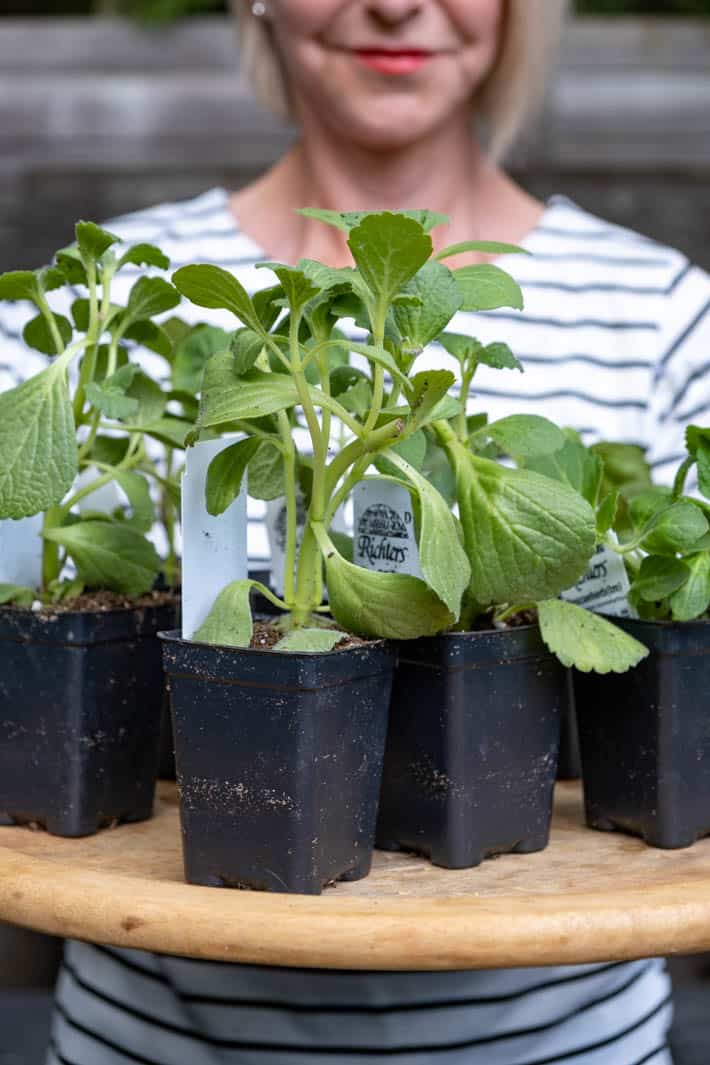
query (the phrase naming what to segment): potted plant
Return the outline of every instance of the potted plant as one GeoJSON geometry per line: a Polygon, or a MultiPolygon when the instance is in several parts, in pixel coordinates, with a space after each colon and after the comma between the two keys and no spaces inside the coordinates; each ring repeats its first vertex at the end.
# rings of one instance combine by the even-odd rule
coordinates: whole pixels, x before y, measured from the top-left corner
{"type": "MultiPolygon", "coordinates": [[[[457,417],[430,426],[428,471],[440,483],[446,482],[458,508],[471,576],[455,630],[401,646],[395,681],[377,836],[378,847],[412,849],[428,855],[435,864],[466,868],[502,851],[528,852],[544,848],[548,840],[560,737],[560,716],[568,705],[570,664],[602,671],[630,669],[646,650],[605,620],[558,596],[583,576],[616,503],[613,495],[600,500],[602,464],[576,437],[538,416],[510,416],[490,424],[484,415],[467,416],[472,379],[481,363],[500,369],[523,369],[504,343],[484,346],[471,337],[443,332],[437,339],[459,364],[461,408],[457,417]],[[495,460],[502,451],[519,466],[511,469],[495,460]]],[[[452,271],[461,288],[464,310],[483,310],[502,305],[522,308],[522,294],[513,280],[495,265],[484,265],[452,271]]],[[[398,343],[417,347],[436,337],[413,336],[411,324],[400,314],[398,343]]],[[[504,246],[475,243],[441,251],[440,259],[461,250],[512,251],[504,246]]]]}
{"type": "Polygon", "coordinates": [[[306,260],[293,267],[268,263],[279,284],[250,297],[231,275],[213,266],[187,266],[172,277],[176,288],[199,306],[230,308],[241,323],[229,351],[214,356],[206,365],[199,415],[191,441],[207,433],[237,431],[245,434],[212,459],[206,482],[207,509],[218,515],[237,497],[247,470],[255,470],[262,493],[268,476],[286,498],[284,598],[252,580],[234,581],[221,593],[205,622],[188,639],[166,636],[165,663],[171,686],[186,876],[190,882],[316,893],[334,879],[364,877],[370,866],[395,653],[386,639],[415,637],[440,631],[455,622],[470,572],[453,515],[439,492],[404,460],[417,501],[422,543],[422,576],[369,572],[349,562],[347,544],[331,527],[337,509],[378,453],[396,462],[426,424],[459,409],[446,395],[454,377],[450,372],[407,374],[388,350],[386,333],[393,306],[423,306],[405,287],[430,258],[433,246],[427,231],[437,219],[427,212],[346,217],[355,268],[337,270],[306,260]],[[370,336],[365,344],[340,338],[335,323],[353,312],[367,317],[370,336]],[[254,625],[248,598],[254,587],[284,613],[254,625]],[[306,427],[310,448],[295,447],[296,430],[306,427]],[[349,438],[330,458],[329,444],[340,441],[343,426],[349,438]],[[305,508],[303,535],[298,537],[299,501],[305,508]],[[362,360],[362,370],[346,363],[353,350],[362,360]]]}
{"type": "Polygon", "coordinates": [[[130,357],[126,341],[138,341],[169,358],[172,338],[153,318],[178,304],[179,294],[160,278],[139,278],[122,307],[112,301],[112,280],[125,264],[168,266],[168,260],[153,246],[139,245],[116,252],[117,238],[89,221],[76,226],[76,244],[57,252],[53,266],[35,271],[17,271],[0,276],[0,299],[31,301],[38,311],[24,329],[25,342],[51,358],[47,368],[0,396],[0,530],[3,580],[0,590],[0,702],[0,811],[17,823],[37,823],[56,835],[87,835],[112,822],[148,818],[152,807],[163,684],[157,630],[175,622],[174,596],[154,589],[163,563],[146,534],[156,519],[151,483],[170,495],[176,488],[147,455],[146,440],[152,437],[168,448],[179,448],[192,422],[167,411],[168,395],[130,357]],[[71,303],[71,320],[51,308],[51,292],[77,286],[87,289],[71,303]],[[26,555],[25,579],[17,580],[22,554],[26,555]]]}
{"type": "Polygon", "coordinates": [[[686,847],[710,832],[710,741],[708,737],[706,695],[710,685],[710,536],[709,532],[710,500],[710,430],[692,425],[686,430],[687,455],[681,463],[672,489],[656,488],[639,493],[630,502],[627,519],[613,548],[623,556],[632,576],[630,597],[639,617],[619,620],[618,624],[651,649],[648,657],[632,675],[616,676],[575,675],[575,692],[580,730],[587,824],[596,829],[622,831],[641,836],[648,845],[664,848],[686,847]],[[695,466],[702,499],[683,495],[688,472],[695,466]]]}

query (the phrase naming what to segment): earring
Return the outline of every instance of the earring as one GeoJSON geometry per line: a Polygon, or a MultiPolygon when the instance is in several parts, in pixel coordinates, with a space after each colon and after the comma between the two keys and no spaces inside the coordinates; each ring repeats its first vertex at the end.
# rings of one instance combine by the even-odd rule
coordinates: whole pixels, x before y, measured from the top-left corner
{"type": "Polygon", "coordinates": [[[267,14],[267,7],[263,0],[254,0],[251,6],[251,10],[253,15],[258,18],[264,18],[267,14]]]}

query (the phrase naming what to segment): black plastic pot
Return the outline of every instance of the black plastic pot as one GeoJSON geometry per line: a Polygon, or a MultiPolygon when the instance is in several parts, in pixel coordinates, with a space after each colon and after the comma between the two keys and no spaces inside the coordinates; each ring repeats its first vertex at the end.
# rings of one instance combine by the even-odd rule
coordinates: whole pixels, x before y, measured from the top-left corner
{"type": "Polygon", "coordinates": [[[44,617],[25,611],[0,609],[0,814],[14,823],[36,823],[59,836],[85,836],[112,822],[144,820],[151,815],[157,764],[163,681],[158,631],[176,616],[173,604],[103,612],[73,612],[44,617]]]}
{"type": "Polygon", "coordinates": [[[384,641],[324,654],[301,654],[219,647],[180,640],[176,633],[164,633],[164,662],[170,685],[186,881],[197,884],[316,894],[332,881],[361,879],[370,870],[395,653],[384,641]]]}
{"type": "Polygon", "coordinates": [[[648,845],[668,849],[686,847],[710,832],[710,622],[664,623],[612,617],[612,621],[650,648],[650,654],[634,669],[622,675],[575,674],[575,694],[580,733],[587,825],[601,830],[618,830],[642,837],[648,845]]]}
{"type": "Polygon", "coordinates": [[[574,697],[573,670],[567,670],[567,701],[561,716],[561,736],[557,780],[575,780],[581,778],[581,758],[579,746],[579,735],[574,697]]]}
{"type": "Polygon", "coordinates": [[[512,629],[448,634],[400,644],[392,701],[376,845],[384,850],[403,849],[425,854],[434,864],[457,869],[475,866],[486,857],[503,852],[526,853],[543,849],[548,841],[560,737],[560,713],[566,700],[566,672],[543,644],[537,626],[512,629]]]}

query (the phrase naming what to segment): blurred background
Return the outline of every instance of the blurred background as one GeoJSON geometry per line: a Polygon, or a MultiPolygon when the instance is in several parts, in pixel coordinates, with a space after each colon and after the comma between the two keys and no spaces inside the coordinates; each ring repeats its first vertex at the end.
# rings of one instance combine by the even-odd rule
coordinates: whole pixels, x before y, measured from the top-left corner
{"type": "MultiPolygon", "coordinates": [[[[190,197],[212,186],[238,187],[260,172],[280,153],[292,134],[256,106],[240,81],[234,37],[223,0],[0,0],[0,271],[44,264],[56,248],[70,241],[77,217],[101,220],[162,201],[190,197]]],[[[696,261],[710,269],[710,0],[578,0],[564,40],[558,77],[550,89],[543,117],[514,156],[512,170],[524,186],[541,198],[560,191],[588,209],[682,249],[696,261]]],[[[0,924],[0,1065],[41,1065],[47,1034],[51,989],[60,950],[55,941],[0,924]]],[[[710,1060],[710,960],[701,956],[672,962],[678,990],[674,1046],[676,1065],[707,1065],[710,1060]]]]}

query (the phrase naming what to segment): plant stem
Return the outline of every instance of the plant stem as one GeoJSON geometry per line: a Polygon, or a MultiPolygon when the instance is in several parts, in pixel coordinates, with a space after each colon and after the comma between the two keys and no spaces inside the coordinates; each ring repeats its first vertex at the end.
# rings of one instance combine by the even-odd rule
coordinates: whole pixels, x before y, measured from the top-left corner
{"type": "MultiPolygon", "coordinates": [[[[42,577],[42,591],[45,591],[51,582],[59,578],[62,566],[60,559],[60,553],[61,549],[59,544],[43,538],[42,577]]],[[[63,517],[62,509],[58,504],[48,508],[43,517],[42,536],[48,531],[60,524],[63,517]]]]}
{"type": "Polygon", "coordinates": [[[287,523],[284,568],[284,598],[290,609],[294,599],[294,579],[298,522],[297,523],[298,507],[296,478],[296,454],[288,414],[281,410],[278,414],[279,429],[283,447],[287,523]]]}
{"type": "MultiPolygon", "coordinates": [[[[374,366],[373,387],[373,395],[372,406],[364,426],[364,436],[372,431],[377,422],[383,404],[384,388],[384,368],[378,363],[374,366]]],[[[380,299],[375,309],[373,324],[373,338],[375,347],[383,349],[387,307],[380,299]]]]}
{"type": "Polygon", "coordinates": [[[474,364],[462,372],[461,386],[459,396],[459,400],[461,404],[461,409],[457,417],[458,437],[461,443],[465,445],[468,441],[467,414],[470,386],[477,368],[477,364],[474,364]]]}
{"type": "Polygon", "coordinates": [[[55,317],[43,293],[37,296],[37,303],[50,331],[56,350],[57,355],[63,354],[65,346],[57,325],[55,317]]]}

